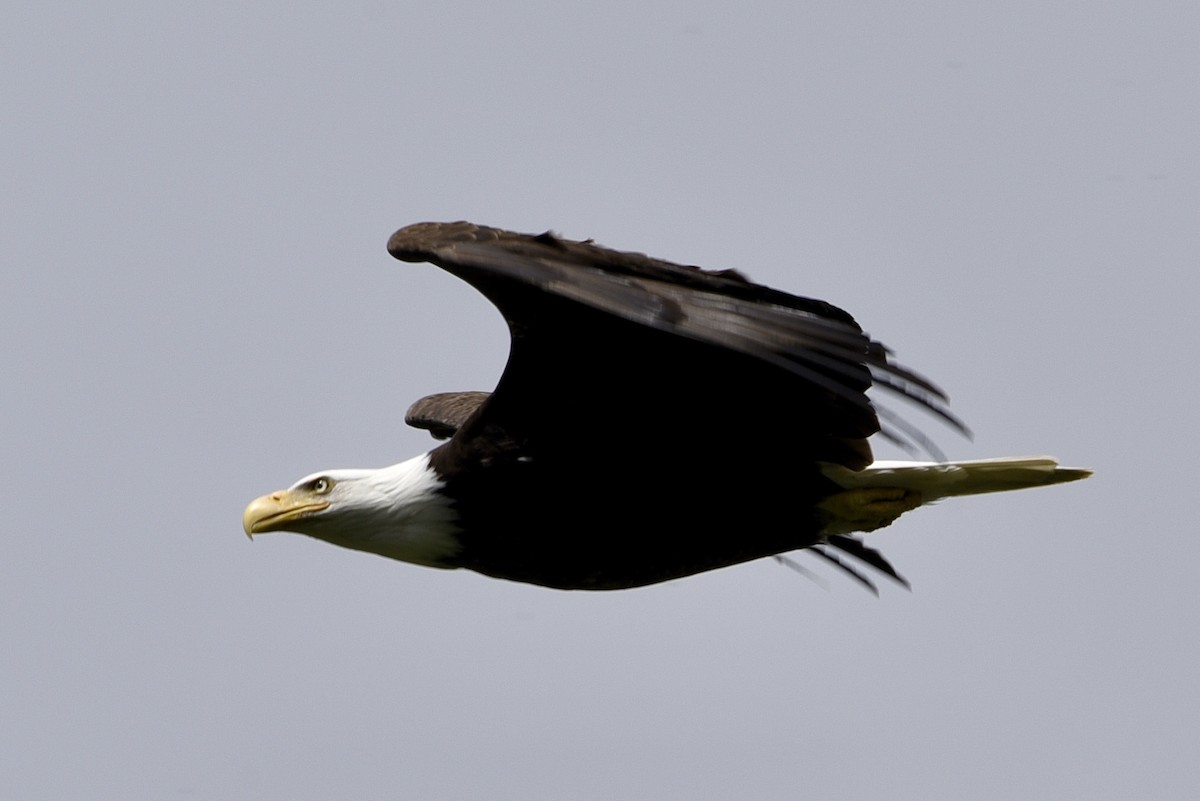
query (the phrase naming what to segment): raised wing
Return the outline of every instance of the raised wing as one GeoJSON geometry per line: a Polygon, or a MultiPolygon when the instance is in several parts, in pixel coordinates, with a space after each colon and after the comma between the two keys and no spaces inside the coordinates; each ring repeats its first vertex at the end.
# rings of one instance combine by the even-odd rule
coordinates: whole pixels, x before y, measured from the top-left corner
{"type": "MultiPolygon", "coordinates": [[[[616,404],[647,401],[650,407],[628,415],[639,427],[681,414],[689,402],[707,398],[734,423],[773,431],[782,424],[809,427],[796,435],[835,443],[813,456],[857,469],[871,461],[865,438],[881,429],[876,411],[864,394],[873,382],[917,403],[965,432],[965,428],[946,408],[946,396],[928,380],[891,362],[885,347],[869,339],[847,313],[827,303],[790,295],[749,281],[735,271],[708,271],[549,235],[527,235],[461,222],[415,224],[397,231],[389,241],[389,252],[399,260],[432,262],[472,284],[498,307],[510,326],[514,345],[501,383],[481,416],[519,437],[539,426],[568,422],[546,403],[522,410],[515,406],[551,386],[565,387],[577,413],[613,412],[616,404]],[[690,361],[669,383],[662,375],[680,358],[690,361]],[[679,388],[666,403],[657,401],[674,386],[679,388]],[[632,389],[616,392],[619,383],[632,389]],[[540,424],[529,416],[540,412],[540,424]],[[688,377],[708,373],[703,380],[688,377]]],[[[897,436],[914,439],[912,431],[897,436]]]]}

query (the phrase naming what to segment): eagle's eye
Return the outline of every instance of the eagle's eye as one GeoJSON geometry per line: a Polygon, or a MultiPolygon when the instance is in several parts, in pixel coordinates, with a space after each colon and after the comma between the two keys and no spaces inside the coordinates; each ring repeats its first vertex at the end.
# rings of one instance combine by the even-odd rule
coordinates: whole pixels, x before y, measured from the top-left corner
{"type": "Polygon", "coordinates": [[[332,480],[326,477],[319,477],[310,482],[309,487],[312,492],[323,495],[329,492],[332,488],[333,484],[332,480]]]}

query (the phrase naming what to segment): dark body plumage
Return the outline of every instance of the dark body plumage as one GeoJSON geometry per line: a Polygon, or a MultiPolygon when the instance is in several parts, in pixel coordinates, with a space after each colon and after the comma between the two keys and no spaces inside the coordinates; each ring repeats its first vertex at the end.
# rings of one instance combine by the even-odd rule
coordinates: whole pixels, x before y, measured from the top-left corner
{"type": "Polygon", "coordinates": [[[613,589],[644,585],[822,543],[841,547],[874,562],[873,554],[846,537],[824,537],[820,502],[841,490],[818,467],[823,461],[859,471],[872,461],[866,438],[880,429],[875,410],[863,394],[876,380],[956,423],[945,411],[941,393],[921,378],[889,363],[885,350],[865,336],[849,314],[833,306],[756,285],[734,272],[710,272],[551,236],[522,235],[462,222],[418,224],[401,229],[389,241],[390,254],[405,261],[430,261],[475,286],[499,308],[510,328],[513,346],[503,375],[493,394],[429,399],[410,413],[410,421],[450,439],[431,453],[430,461],[456,511],[461,550],[452,565],[498,577],[562,588],[613,589]]]}

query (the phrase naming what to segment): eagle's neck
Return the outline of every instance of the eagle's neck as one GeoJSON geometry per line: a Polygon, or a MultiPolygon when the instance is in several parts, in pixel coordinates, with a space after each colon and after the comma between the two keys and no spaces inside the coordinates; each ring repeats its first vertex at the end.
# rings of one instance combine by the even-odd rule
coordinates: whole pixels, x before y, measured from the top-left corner
{"type": "Polygon", "coordinates": [[[436,567],[455,567],[455,555],[461,551],[456,514],[450,498],[441,492],[445,483],[430,466],[429,454],[426,453],[392,466],[363,472],[357,483],[355,503],[343,514],[338,530],[325,538],[344,546],[407,562],[436,567]]]}

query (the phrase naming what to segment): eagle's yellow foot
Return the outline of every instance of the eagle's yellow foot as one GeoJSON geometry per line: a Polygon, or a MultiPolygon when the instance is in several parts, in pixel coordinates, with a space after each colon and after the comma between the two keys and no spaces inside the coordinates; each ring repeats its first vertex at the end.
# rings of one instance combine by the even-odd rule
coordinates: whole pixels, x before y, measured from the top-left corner
{"type": "Polygon", "coordinates": [[[824,534],[850,534],[856,532],[869,532],[889,525],[902,514],[923,504],[920,492],[895,488],[856,488],[842,491],[822,501],[818,507],[825,521],[824,534]]]}

